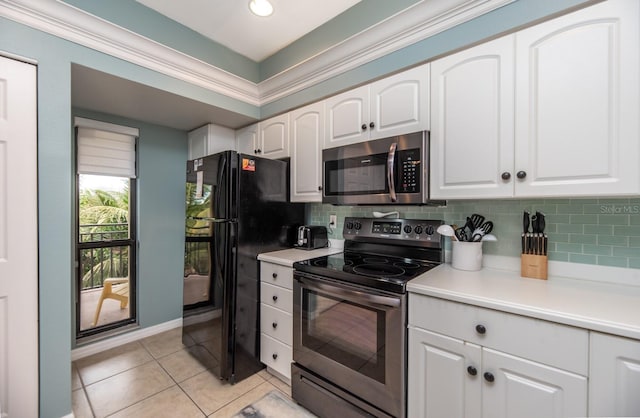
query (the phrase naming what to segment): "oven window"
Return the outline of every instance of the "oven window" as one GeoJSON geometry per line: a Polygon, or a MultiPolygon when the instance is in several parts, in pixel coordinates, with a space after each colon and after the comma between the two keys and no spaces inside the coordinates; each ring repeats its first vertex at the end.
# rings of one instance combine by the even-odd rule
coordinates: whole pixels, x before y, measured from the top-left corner
{"type": "Polygon", "coordinates": [[[325,186],[327,195],[348,195],[388,193],[388,189],[386,175],[386,170],[387,154],[377,154],[369,156],[331,161],[325,161],[325,186]]]}
{"type": "Polygon", "coordinates": [[[315,352],[384,384],[385,380],[385,312],[310,290],[304,288],[303,293],[302,326],[302,345],[315,352]]]}

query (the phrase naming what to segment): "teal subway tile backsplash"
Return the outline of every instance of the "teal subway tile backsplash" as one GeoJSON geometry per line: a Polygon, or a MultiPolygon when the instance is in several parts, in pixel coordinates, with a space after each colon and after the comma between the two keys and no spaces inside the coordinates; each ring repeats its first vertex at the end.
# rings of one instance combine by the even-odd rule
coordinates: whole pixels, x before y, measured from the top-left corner
{"type": "MultiPolygon", "coordinates": [[[[538,211],[545,213],[549,240],[549,260],[640,269],[640,198],[587,198],[582,199],[552,199],[449,201],[445,207],[416,206],[335,206],[317,203],[308,205],[308,221],[317,225],[328,225],[329,214],[336,214],[338,218],[337,227],[329,237],[342,240],[342,228],[346,216],[372,216],[373,211],[385,212],[398,211],[402,218],[425,219],[441,219],[450,224],[463,225],[467,216],[476,213],[482,214],[495,225],[493,232],[499,241],[485,243],[482,250],[487,254],[519,257],[523,210],[527,210],[531,213],[538,211]]],[[[447,239],[446,248],[451,247],[447,239]]]]}

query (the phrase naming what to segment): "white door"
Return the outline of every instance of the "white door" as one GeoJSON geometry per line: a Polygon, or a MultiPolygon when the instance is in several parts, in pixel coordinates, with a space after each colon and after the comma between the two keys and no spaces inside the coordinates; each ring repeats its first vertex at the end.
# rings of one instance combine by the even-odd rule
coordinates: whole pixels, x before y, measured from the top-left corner
{"type": "Polygon", "coordinates": [[[432,92],[431,121],[431,196],[436,199],[494,197],[512,197],[515,175],[513,171],[514,133],[514,35],[488,42],[433,62],[431,85],[432,92]]]}
{"type": "Polygon", "coordinates": [[[326,99],[326,136],[324,142],[324,149],[365,141],[369,139],[370,112],[369,87],[370,86],[366,85],[330,98],[326,99]]]}
{"type": "Polygon", "coordinates": [[[473,344],[424,330],[409,327],[408,405],[407,416],[427,418],[452,417],[469,418],[481,416],[481,348],[473,344]]]}
{"type": "Polygon", "coordinates": [[[371,120],[369,125],[370,139],[374,139],[426,130],[429,130],[429,63],[381,80],[370,85],[370,92],[371,120]]]}
{"type": "Polygon", "coordinates": [[[291,130],[291,194],[290,199],[294,202],[320,202],[322,198],[322,180],[321,149],[324,138],[324,102],[319,102],[291,112],[290,116],[291,130]]]}
{"type": "Polygon", "coordinates": [[[260,143],[258,155],[267,158],[275,159],[289,157],[289,113],[277,116],[259,123],[260,139],[260,143]]]}
{"type": "Polygon", "coordinates": [[[482,391],[482,417],[503,418],[539,418],[584,417],[587,413],[587,378],[579,375],[489,349],[482,348],[482,377],[484,381],[482,391]]]}
{"type": "Polygon", "coordinates": [[[516,34],[516,138],[515,171],[527,175],[515,183],[516,196],[587,195],[636,194],[639,190],[640,174],[638,159],[640,152],[638,115],[640,111],[640,36],[639,31],[640,1],[611,0],[524,30],[516,34]]]}
{"type": "Polygon", "coordinates": [[[0,417],[38,417],[38,249],[37,234],[37,123],[36,66],[0,56],[0,398],[1,406],[0,417]]]}

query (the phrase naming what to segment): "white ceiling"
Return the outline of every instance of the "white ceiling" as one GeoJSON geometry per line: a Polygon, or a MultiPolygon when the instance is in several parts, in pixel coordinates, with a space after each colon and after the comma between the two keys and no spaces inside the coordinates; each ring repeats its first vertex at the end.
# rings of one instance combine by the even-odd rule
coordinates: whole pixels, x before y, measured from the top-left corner
{"type": "Polygon", "coordinates": [[[263,60],[361,1],[362,0],[270,0],[274,8],[274,13],[268,17],[258,17],[252,14],[248,8],[249,0],[135,0],[140,3],[243,55],[257,62],[263,60]]]}

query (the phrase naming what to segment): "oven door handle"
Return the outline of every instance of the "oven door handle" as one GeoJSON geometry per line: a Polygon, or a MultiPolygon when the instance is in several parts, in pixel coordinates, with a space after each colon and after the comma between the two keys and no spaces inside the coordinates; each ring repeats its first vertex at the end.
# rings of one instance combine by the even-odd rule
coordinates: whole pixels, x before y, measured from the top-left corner
{"type": "Polygon", "coordinates": [[[387,159],[387,179],[389,190],[389,195],[392,202],[397,202],[397,197],[395,189],[395,182],[394,178],[395,168],[395,156],[397,145],[394,141],[390,146],[387,159]]]}
{"type": "Polygon", "coordinates": [[[321,291],[329,295],[341,298],[348,298],[353,301],[356,297],[358,302],[373,307],[380,306],[396,308],[400,306],[401,302],[400,298],[369,293],[356,290],[347,289],[339,285],[319,283],[316,279],[312,282],[304,280],[300,277],[296,277],[296,280],[300,283],[301,287],[311,290],[321,291]]]}

